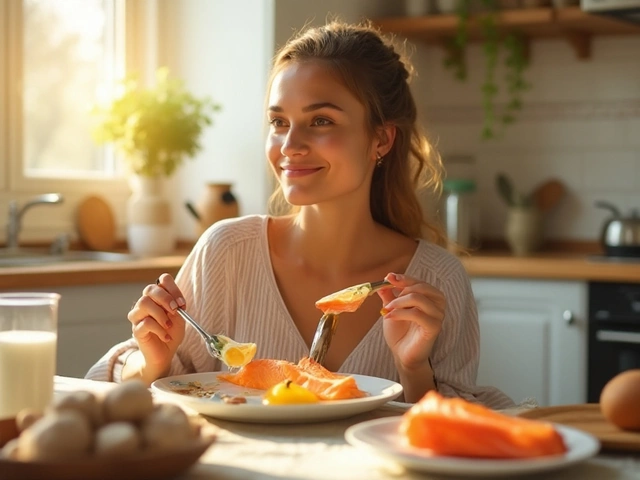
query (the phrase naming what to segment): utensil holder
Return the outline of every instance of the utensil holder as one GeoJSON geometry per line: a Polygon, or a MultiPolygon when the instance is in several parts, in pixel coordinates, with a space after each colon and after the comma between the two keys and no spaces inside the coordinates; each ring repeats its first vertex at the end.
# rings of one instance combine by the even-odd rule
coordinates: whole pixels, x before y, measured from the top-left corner
{"type": "Polygon", "coordinates": [[[505,227],[505,236],[508,244],[514,255],[519,256],[525,256],[539,249],[542,243],[542,216],[540,211],[534,207],[513,207],[509,209],[505,227]]]}

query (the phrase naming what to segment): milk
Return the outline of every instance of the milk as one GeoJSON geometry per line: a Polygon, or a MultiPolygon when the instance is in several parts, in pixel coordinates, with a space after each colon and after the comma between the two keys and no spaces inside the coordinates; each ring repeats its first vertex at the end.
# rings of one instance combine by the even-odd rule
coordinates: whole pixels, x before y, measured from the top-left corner
{"type": "Polygon", "coordinates": [[[55,332],[39,331],[11,330],[13,331],[0,331],[0,419],[12,417],[24,408],[32,408],[41,411],[51,402],[53,394],[53,384],[56,367],[56,344],[57,336],[55,332]]]}

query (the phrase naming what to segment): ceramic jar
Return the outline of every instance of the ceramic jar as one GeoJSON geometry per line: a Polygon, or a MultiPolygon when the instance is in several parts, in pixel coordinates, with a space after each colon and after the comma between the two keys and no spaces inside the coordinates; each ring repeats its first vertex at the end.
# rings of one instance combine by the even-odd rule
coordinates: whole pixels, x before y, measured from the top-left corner
{"type": "Polygon", "coordinates": [[[451,178],[443,181],[443,191],[442,204],[440,209],[444,228],[454,251],[459,247],[466,249],[479,247],[480,216],[477,207],[476,184],[473,180],[461,178],[451,178]]]}
{"type": "Polygon", "coordinates": [[[168,199],[164,196],[163,189],[164,178],[158,177],[147,177],[135,175],[130,180],[132,193],[127,203],[127,240],[129,249],[132,254],[143,257],[167,255],[174,251],[176,240],[175,233],[172,222],[171,205],[168,199]]]}
{"type": "Polygon", "coordinates": [[[196,204],[196,210],[199,216],[197,224],[197,233],[199,237],[209,226],[223,219],[237,217],[239,214],[239,204],[233,192],[231,183],[208,183],[196,204]]]}
{"type": "Polygon", "coordinates": [[[508,244],[514,255],[519,256],[525,256],[539,249],[542,243],[542,216],[540,211],[534,207],[511,207],[508,212],[505,228],[505,236],[508,244]]]}

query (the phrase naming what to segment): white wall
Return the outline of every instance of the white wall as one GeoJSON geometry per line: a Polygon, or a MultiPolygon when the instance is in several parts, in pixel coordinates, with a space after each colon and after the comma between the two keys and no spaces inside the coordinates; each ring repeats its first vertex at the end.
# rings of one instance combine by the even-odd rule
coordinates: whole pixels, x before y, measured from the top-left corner
{"type": "Polygon", "coordinates": [[[168,64],[172,72],[184,79],[195,95],[208,95],[224,108],[214,116],[214,124],[203,136],[201,153],[180,170],[173,187],[175,216],[178,238],[195,238],[195,223],[183,206],[186,199],[194,201],[203,193],[205,182],[232,181],[241,209],[241,214],[261,213],[265,211],[267,192],[267,174],[263,143],[264,121],[265,116],[263,106],[266,80],[270,61],[273,54],[273,0],[170,0],[165,3],[167,16],[163,19],[165,35],[161,43],[165,45],[160,58],[168,64]]]}
{"type": "MultiPolygon", "coordinates": [[[[594,38],[591,60],[577,60],[568,44],[560,40],[534,41],[531,45],[531,66],[525,75],[533,88],[525,94],[525,107],[516,124],[508,127],[502,140],[480,141],[482,114],[479,82],[484,71],[483,55],[477,46],[471,49],[469,57],[471,74],[470,81],[462,84],[452,79],[450,73],[441,67],[442,51],[434,47],[418,46],[414,59],[421,74],[414,86],[423,116],[445,159],[459,155],[472,155],[476,161],[467,170],[474,172],[479,186],[478,197],[482,212],[482,228],[484,236],[496,238],[502,237],[506,206],[498,199],[494,185],[495,173],[502,171],[510,175],[518,187],[526,191],[550,177],[560,178],[568,186],[568,195],[546,220],[546,236],[554,239],[597,240],[602,223],[609,213],[592,205],[596,199],[611,201],[627,213],[633,208],[640,209],[640,37],[594,38]]],[[[460,170],[460,165],[452,165],[452,170],[460,170]]]]}
{"type": "Polygon", "coordinates": [[[384,0],[325,0],[321,1],[311,0],[275,0],[275,44],[277,48],[283,45],[295,32],[300,30],[306,25],[320,25],[335,17],[348,22],[358,22],[367,18],[400,15],[405,11],[403,1],[399,0],[392,1],[384,0]]]}

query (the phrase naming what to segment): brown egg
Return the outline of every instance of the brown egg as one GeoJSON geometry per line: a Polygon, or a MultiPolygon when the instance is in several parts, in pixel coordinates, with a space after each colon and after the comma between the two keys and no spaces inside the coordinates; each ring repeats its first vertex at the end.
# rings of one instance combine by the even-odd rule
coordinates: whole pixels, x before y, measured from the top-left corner
{"type": "Polygon", "coordinates": [[[623,372],[614,377],[606,384],[601,393],[600,400],[600,408],[602,413],[607,420],[624,430],[640,431],[640,369],[631,369],[623,372]]]}

